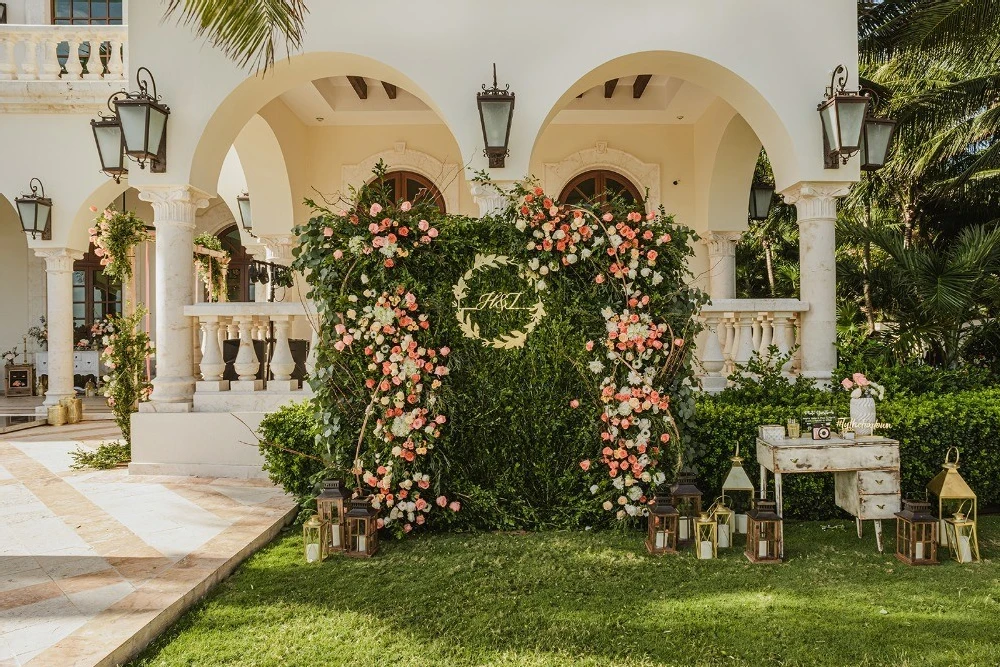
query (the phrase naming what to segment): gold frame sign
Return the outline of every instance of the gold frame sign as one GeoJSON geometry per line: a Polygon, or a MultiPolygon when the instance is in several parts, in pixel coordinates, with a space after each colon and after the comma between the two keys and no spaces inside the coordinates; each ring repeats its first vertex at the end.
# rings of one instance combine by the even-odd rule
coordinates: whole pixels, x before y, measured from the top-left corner
{"type": "Polygon", "coordinates": [[[535,288],[535,279],[522,267],[508,257],[494,254],[476,254],[473,265],[458,281],[453,288],[455,299],[456,316],[461,330],[465,337],[481,341],[485,346],[497,349],[513,349],[523,347],[529,334],[536,328],[546,313],[542,302],[535,288]],[[477,274],[502,267],[511,267],[517,270],[518,276],[531,287],[519,292],[497,290],[484,292],[477,297],[469,300],[469,284],[477,274]],[[498,313],[516,311],[526,311],[530,316],[528,323],[522,328],[488,339],[482,336],[479,324],[474,321],[474,314],[482,311],[498,313]],[[537,298],[537,302],[529,306],[529,291],[537,298]]]}

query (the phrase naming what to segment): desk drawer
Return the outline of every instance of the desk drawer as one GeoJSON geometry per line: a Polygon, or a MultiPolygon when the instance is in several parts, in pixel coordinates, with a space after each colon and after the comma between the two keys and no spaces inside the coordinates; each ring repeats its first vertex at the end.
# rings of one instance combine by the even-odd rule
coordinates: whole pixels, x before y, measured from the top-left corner
{"type": "Polygon", "coordinates": [[[876,471],[860,471],[857,473],[858,479],[858,493],[865,495],[872,494],[891,494],[899,492],[899,472],[890,470],[878,470],[876,471]]]}
{"type": "Polygon", "coordinates": [[[774,447],[774,466],[776,472],[823,472],[882,469],[899,469],[899,455],[897,447],[889,445],[873,445],[869,446],[853,445],[839,445],[804,447],[774,447]]]}
{"type": "Polygon", "coordinates": [[[901,503],[899,493],[888,495],[865,495],[859,496],[859,512],[855,515],[863,520],[886,519],[890,519],[894,518],[895,513],[900,511],[901,503]]]}

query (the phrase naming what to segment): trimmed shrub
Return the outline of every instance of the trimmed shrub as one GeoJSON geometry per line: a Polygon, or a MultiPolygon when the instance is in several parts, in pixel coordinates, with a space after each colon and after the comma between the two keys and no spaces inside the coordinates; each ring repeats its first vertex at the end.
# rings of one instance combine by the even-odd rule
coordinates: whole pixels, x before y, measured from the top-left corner
{"type": "Polygon", "coordinates": [[[259,426],[260,450],[265,460],[264,469],[273,483],[280,485],[304,507],[310,506],[315,496],[317,480],[328,467],[322,462],[324,454],[316,444],[317,422],[311,402],[288,404],[267,415],[259,426]]]}

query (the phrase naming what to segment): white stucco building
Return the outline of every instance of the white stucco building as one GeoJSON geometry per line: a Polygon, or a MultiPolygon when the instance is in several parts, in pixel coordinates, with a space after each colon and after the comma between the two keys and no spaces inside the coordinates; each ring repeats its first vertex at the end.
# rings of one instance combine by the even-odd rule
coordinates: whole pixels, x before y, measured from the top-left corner
{"type": "Polygon", "coordinates": [[[857,21],[855,0],[635,0],[617,3],[577,0],[482,2],[463,0],[352,2],[347,0],[310,2],[303,48],[261,77],[245,71],[182,26],[163,20],[163,3],[110,0],[6,0],[9,25],[0,25],[0,271],[3,286],[0,349],[13,347],[42,315],[48,317],[48,403],[72,392],[74,330],[121,306],[117,287],[102,285],[97,267],[86,259],[93,206],[126,205],[155,228],[156,239],[136,251],[136,277],[123,298],[147,303],[157,352],[153,399],[134,419],[134,471],[260,475],[253,438],[231,412],[253,426],[264,411],[306,393],[290,375],[288,339],[310,340],[308,310],[298,289],[285,289],[272,304],[250,300],[244,268],[235,268],[230,303],[202,304],[192,267],[192,240],[200,231],[224,235],[238,252],[237,232],[248,256],[288,263],[294,226],[309,215],[302,199],[363,184],[380,158],[406,183],[435,188],[446,211],[477,215],[499,204],[495,193],[472,186],[473,171],[487,167],[475,96],[497,65],[498,79],[517,93],[506,167],[488,170],[499,185],[533,173],[550,194],[601,189],[607,184],[644,193],[702,236],[692,270],[715,301],[704,313],[708,327],[699,348],[706,388],[719,388],[726,366],[774,343],[781,349],[800,348],[788,370],[825,382],[835,365],[835,202],[858,177],[857,159],[837,169],[824,168],[822,130],[816,108],[838,63],[857,73],[857,21]],[[747,226],[747,203],[755,162],[763,145],[772,163],[778,192],[797,206],[801,237],[801,292],[798,300],[735,300],[735,243],[747,226]],[[90,123],[117,89],[135,89],[134,74],[141,65],[154,74],[159,95],[169,107],[166,171],[158,174],[133,164],[119,184],[101,172],[90,123]],[[53,202],[51,240],[34,240],[22,233],[13,202],[36,176],[53,202]],[[248,341],[261,337],[273,320],[278,344],[267,382],[255,381],[257,357],[248,341]],[[224,381],[224,339],[242,339],[242,380],[224,381]],[[251,194],[256,239],[239,231],[236,196],[245,189],[251,194]],[[108,57],[77,61],[78,44],[104,45],[108,57]]]}

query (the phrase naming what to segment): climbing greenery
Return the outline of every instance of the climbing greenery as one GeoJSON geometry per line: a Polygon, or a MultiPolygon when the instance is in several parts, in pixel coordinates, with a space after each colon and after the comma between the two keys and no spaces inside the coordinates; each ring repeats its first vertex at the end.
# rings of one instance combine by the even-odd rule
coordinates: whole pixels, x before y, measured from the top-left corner
{"type": "Polygon", "coordinates": [[[131,416],[138,408],[138,403],[147,400],[153,387],[147,379],[146,361],[153,353],[153,347],[149,337],[142,327],[142,321],[147,311],[141,306],[129,315],[110,317],[107,321],[107,333],[101,341],[103,345],[102,362],[108,371],[104,378],[104,394],[122,432],[126,446],[131,448],[131,434],[130,430],[131,416]]]}
{"type": "Polygon", "coordinates": [[[313,376],[312,445],[305,448],[300,429],[285,428],[283,419],[301,421],[301,408],[291,407],[270,417],[262,430],[264,454],[273,477],[302,497],[306,486],[323,474],[340,474],[381,508],[383,524],[401,533],[425,524],[456,529],[578,527],[641,516],[659,485],[669,482],[689,457],[684,438],[693,416],[689,351],[697,331],[693,316],[706,297],[688,284],[687,261],[694,235],[666,214],[616,199],[604,207],[567,207],[551,200],[535,183],[525,182],[510,192],[507,210],[479,219],[441,214],[431,200],[395,201],[380,181],[385,166],[379,165],[372,183],[337,201],[309,202],[316,216],[295,230],[300,240],[292,268],[305,273],[318,314],[319,342],[313,376]],[[317,456],[295,473],[289,449],[317,456]]]}
{"type": "Polygon", "coordinates": [[[194,243],[196,248],[200,247],[209,250],[224,253],[224,257],[216,257],[195,251],[194,259],[198,274],[209,291],[210,300],[215,301],[220,300],[222,294],[226,294],[226,276],[230,259],[229,253],[225,251],[219,238],[211,234],[203,233],[195,236],[194,243]]]}
{"type": "MultiPolygon", "coordinates": [[[[151,238],[143,222],[131,211],[120,212],[109,208],[101,212],[94,221],[93,226],[87,230],[95,247],[95,253],[100,257],[103,273],[118,282],[124,283],[132,278],[131,248],[151,238]]],[[[93,212],[98,209],[92,207],[93,212]]]]}

